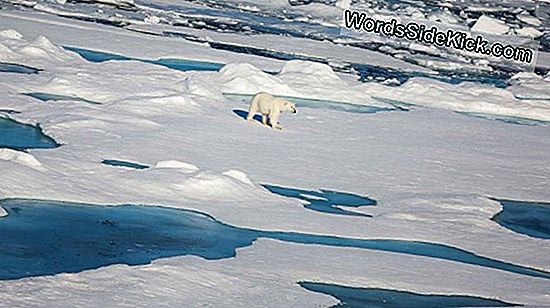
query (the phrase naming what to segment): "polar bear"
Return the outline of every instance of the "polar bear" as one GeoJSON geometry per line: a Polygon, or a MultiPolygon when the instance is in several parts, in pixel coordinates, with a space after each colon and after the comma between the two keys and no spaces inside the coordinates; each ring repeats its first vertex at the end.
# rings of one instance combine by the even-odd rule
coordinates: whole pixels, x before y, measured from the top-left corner
{"type": "Polygon", "coordinates": [[[272,128],[281,130],[282,128],[279,124],[279,117],[282,112],[290,112],[295,113],[297,112],[295,104],[280,98],[274,98],[271,94],[264,92],[259,92],[253,97],[249,111],[247,117],[247,121],[253,121],[253,118],[256,113],[260,113],[262,116],[262,123],[267,126],[268,125],[267,121],[269,120],[269,123],[272,128]]]}

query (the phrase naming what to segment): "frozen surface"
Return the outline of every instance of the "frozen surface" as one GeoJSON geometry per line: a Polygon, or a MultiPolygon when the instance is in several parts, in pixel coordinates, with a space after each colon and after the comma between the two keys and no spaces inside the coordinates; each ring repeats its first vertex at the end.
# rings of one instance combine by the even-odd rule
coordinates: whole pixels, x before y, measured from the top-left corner
{"type": "Polygon", "coordinates": [[[157,162],[155,168],[159,168],[161,169],[165,168],[170,169],[176,169],[179,171],[186,173],[192,173],[200,170],[198,167],[192,164],[187,163],[176,160],[163,160],[165,161],[161,161],[157,162]]]}
{"type": "Polygon", "coordinates": [[[548,102],[544,100],[520,99],[516,98],[513,92],[508,89],[501,89],[486,85],[477,85],[467,82],[456,85],[445,83],[424,78],[415,78],[410,80],[400,87],[392,87],[376,84],[367,84],[366,92],[373,96],[402,101],[407,103],[437,108],[442,108],[462,112],[468,112],[483,113],[524,118],[537,120],[550,121],[550,110],[548,102]]]}
{"type": "MultiPolygon", "coordinates": [[[[491,220],[503,207],[496,199],[550,201],[548,178],[550,172],[549,125],[513,125],[490,117],[474,118],[453,111],[526,119],[537,123],[549,120],[548,73],[527,74],[505,73],[459,55],[383,42],[359,45],[334,38],[342,12],[339,7],[317,3],[293,6],[286,1],[258,2],[222,1],[223,5],[166,1],[154,3],[118,3],[114,6],[87,2],[7,4],[0,16],[0,61],[43,69],[36,74],[0,73],[1,111],[20,123],[39,124],[44,134],[64,145],[58,148],[4,151],[0,164],[0,197],[42,199],[91,204],[141,204],[198,210],[238,229],[254,230],[268,236],[236,250],[236,257],[209,261],[192,255],[170,257],[139,266],[112,265],[76,273],[0,281],[0,302],[9,306],[195,306],[199,297],[202,304],[213,306],[319,307],[337,303],[332,297],[304,290],[296,282],[315,281],[359,288],[379,288],[425,294],[474,296],[537,307],[548,305],[548,280],[477,264],[479,260],[541,273],[550,271],[548,240],[514,232],[491,220]],[[296,99],[300,108],[296,115],[282,114],[282,132],[244,121],[239,113],[249,108],[243,97],[261,90],[296,99]],[[304,209],[304,199],[311,203],[324,198],[311,193],[323,189],[376,199],[377,206],[335,207],[363,215],[338,215],[304,209]],[[357,243],[396,243],[413,243],[410,248],[453,247],[478,261],[467,263],[384,247],[383,251],[357,248],[357,243]],[[162,58],[225,64],[220,71],[182,71],[153,63],[162,58]],[[365,75],[366,82],[359,82],[351,64],[357,60],[371,69],[412,73],[402,82],[365,75]],[[61,46],[68,46],[127,57],[126,61],[91,62],[61,46]],[[263,188],[262,183],[305,190],[302,200],[275,195],[263,188]],[[139,170],[101,165],[104,158],[138,163],[152,168],[139,170]],[[446,69],[452,74],[466,74],[473,82],[443,82],[429,76],[443,76],[446,69]],[[45,103],[24,93],[39,93],[58,97],[79,98],[99,104],[64,99],[45,103]],[[476,76],[501,79],[500,88],[476,80],[476,76]],[[185,26],[167,24],[169,19],[189,21],[185,26]],[[305,234],[318,241],[315,245],[297,236],[305,234]],[[409,112],[358,112],[366,110],[405,110],[409,112]],[[342,246],[341,237],[354,244],[342,246]],[[286,62],[289,54],[300,59],[286,62]]],[[[373,14],[389,15],[394,11],[413,18],[439,19],[470,26],[484,14],[504,21],[512,29],[531,27],[544,32],[546,19],[531,2],[514,3],[505,1],[492,7],[451,1],[452,10],[396,2],[394,10],[385,2],[373,2],[373,14]]]]}
{"type": "Polygon", "coordinates": [[[139,35],[126,31],[119,31],[107,26],[79,21],[72,21],[45,14],[26,12],[18,12],[2,11],[0,26],[4,29],[13,29],[15,25],[18,32],[29,37],[35,37],[41,35],[46,35],[59,46],[72,46],[95,51],[103,51],[107,53],[123,55],[127,57],[152,60],[165,58],[182,59],[220,63],[227,63],[241,61],[252,63],[265,70],[274,71],[282,66],[283,62],[256,56],[238,55],[225,51],[212,50],[206,46],[199,44],[187,42],[174,38],[139,35]]]}
{"type": "Polygon", "coordinates": [[[522,99],[537,99],[546,101],[550,99],[550,96],[548,92],[548,88],[550,87],[550,75],[541,76],[534,74],[523,73],[519,73],[512,77],[511,80],[512,86],[510,87],[515,97],[522,99]]]}
{"type": "Polygon", "coordinates": [[[26,278],[13,281],[0,281],[3,291],[0,295],[3,303],[9,303],[13,306],[92,305],[116,306],[127,305],[145,307],[149,305],[167,307],[180,305],[195,306],[199,297],[201,304],[217,307],[227,306],[256,305],[273,307],[288,306],[313,307],[336,305],[337,301],[332,297],[305,290],[298,285],[298,281],[316,281],[361,288],[377,288],[408,291],[413,293],[447,295],[466,295],[500,300],[512,303],[531,303],[532,307],[544,306],[546,302],[543,295],[547,285],[533,283],[533,279],[500,272],[494,272],[459,264],[451,266],[447,261],[433,261],[411,256],[402,257],[390,253],[342,248],[329,248],[313,245],[290,245],[276,241],[260,239],[251,247],[239,249],[236,257],[214,261],[205,261],[197,257],[188,256],[157,260],[149,265],[134,267],[116,265],[75,274],[61,274],[54,276],[26,278]],[[481,273],[475,281],[471,279],[472,272],[481,273]]]}
{"type": "MultiPolygon", "coordinates": [[[[400,87],[389,86],[373,82],[363,84],[351,85],[332,72],[327,65],[294,60],[288,62],[280,73],[275,76],[265,73],[247,64],[231,64],[221,69],[221,76],[222,92],[247,94],[256,93],[263,89],[273,93],[285,96],[302,97],[325,100],[340,101],[373,107],[395,109],[394,105],[385,103],[378,98],[402,103],[446,109],[463,112],[483,113],[524,118],[545,121],[550,121],[550,106],[546,100],[539,100],[526,98],[521,100],[515,97],[512,91],[488,85],[480,85],[466,82],[459,84],[452,84],[420,77],[410,79],[400,87]]],[[[546,93],[547,87],[544,91],[540,85],[539,89],[546,93]]]]}
{"type": "Polygon", "coordinates": [[[470,31],[502,35],[508,33],[510,28],[504,21],[494,18],[489,17],[483,14],[475,23],[472,27],[470,31]]]}
{"type": "Polygon", "coordinates": [[[6,148],[0,148],[0,160],[2,160],[16,163],[37,170],[42,171],[46,170],[42,165],[35,157],[28,153],[6,148]]]}
{"type": "Polygon", "coordinates": [[[87,103],[94,104],[99,104],[99,103],[80,98],[79,97],[62,95],[52,94],[37,92],[31,92],[29,93],[23,93],[23,94],[45,102],[52,101],[74,101],[87,103]]]}

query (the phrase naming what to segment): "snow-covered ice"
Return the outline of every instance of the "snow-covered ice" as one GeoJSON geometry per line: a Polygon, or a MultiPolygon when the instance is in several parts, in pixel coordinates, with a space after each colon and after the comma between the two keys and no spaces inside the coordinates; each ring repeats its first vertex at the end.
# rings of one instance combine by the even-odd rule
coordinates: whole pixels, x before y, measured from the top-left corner
{"type": "Polygon", "coordinates": [[[27,153],[5,148],[0,148],[0,160],[9,161],[26,166],[33,169],[41,171],[45,171],[45,169],[39,161],[32,155],[27,153]]]}
{"type": "MultiPolygon", "coordinates": [[[[288,1],[220,1],[224,6],[164,0],[154,6],[148,1],[104,1],[83,3],[40,1],[35,4],[11,4],[0,12],[0,61],[43,69],[37,74],[0,73],[0,113],[22,123],[39,124],[42,130],[62,146],[52,149],[0,150],[0,199],[20,198],[101,204],[140,204],[202,211],[223,223],[246,229],[301,233],[361,239],[393,239],[437,243],[463,249],[480,256],[549,272],[550,247],[545,239],[514,232],[491,220],[503,207],[496,199],[550,202],[549,165],[550,80],[547,72],[512,72],[501,87],[475,82],[445,82],[435,79],[434,59],[457,72],[475,65],[456,56],[420,47],[387,44],[388,48],[334,44],[342,10],[351,2],[338,0],[337,5],[320,4],[290,5],[288,1]],[[393,111],[364,113],[301,107],[296,115],[285,114],[280,118],[286,130],[277,131],[244,121],[236,111],[246,112],[249,103],[227,99],[223,94],[252,94],[263,90],[277,95],[377,107],[393,111]],[[344,209],[363,215],[337,215],[304,209],[303,201],[270,193],[265,184],[315,192],[322,190],[339,191],[375,199],[376,205],[344,209]],[[90,62],[62,46],[71,46],[143,59],[177,58],[225,64],[220,71],[180,71],[141,61],[90,62]],[[375,68],[415,73],[403,84],[374,79],[359,81],[353,71],[336,68],[362,62],[375,68]],[[217,44],[305,55],[319,61],[286,60],[267,55],[216,49],[217,44]],[[467,116],[468,112],[537,120],[540,125],[526,126],[467,116]],[[142,169],[114,168],[101,163],[106,159],[134,162],[151,167],[142,169]],[[66,96],[64,100],[42,101],[25,94],[33,93],[66,96]],[[82,18],[96,13],[97,21],[122,20],[127,24],[101,25],[82,18]],[[197,27],[173,25],[166,21],[186,19],[197,27]],[[82,20],[53,16],[76,13],[82,20]],[[174,31],[190,37],[168,36],[164,31],[174,31]],[[271,27],[288,30],[287,35],[278,35],[271,27]],[[314,33],[325,40],[313,40],[304,33],[314,33]],[[219,25],[243,25],[235,31],[219,25]],[[257,28],[260,33],[246,33],[246,27],[257,28]]],[[[400,253],[302,244],[262,238],[239,250],[234,258],[207,260],[194,256],[173,257],[138,266],[112,265],[82,272],[0,281],[0,303],[9,306],[196,306],[200,304],[215,306],[317,307],[335,304],[334,298],[300,288],[297,281],[313,281],[359,287],[374,287],[430,294],[455,294],[497,299],[537,307],[548,305],[548,280],[473,265],[400,253]]],[[[547,32],[542,16],[528,6],[522,11],[506,4],[465,7],[451,0],[452,10],[431,10],[411,4],[395,3],[395,13],[383,2],[365,9],[388,17],[393,14],[459,24],[500,33],[512,31],[530,36],[547,32]]],[[[11,218],[0,206],[0,222],[11,218]]],[[[315,195],[305,194],[301,197],[314,200],[315,195]]]]}
{"type": "Polygon", "coordinates": [[[197,171],[200,170],[199,167],[195,166],[195,165],[183,162],[176,160],[163,160],[165,161],[160,161],[156,163],[155,168],[162,168],[177,169],[182,172],[187,173],[192,173],[197,171]]]}
{"type": "Polygon", "coordinates": [[[508,25],[504,21],[494,18],[489,17],[483,14],[474,24],[471,29],[474,32],[479,32],[495,34],[500,35],[508,33],[510,29],[508,25]]]}

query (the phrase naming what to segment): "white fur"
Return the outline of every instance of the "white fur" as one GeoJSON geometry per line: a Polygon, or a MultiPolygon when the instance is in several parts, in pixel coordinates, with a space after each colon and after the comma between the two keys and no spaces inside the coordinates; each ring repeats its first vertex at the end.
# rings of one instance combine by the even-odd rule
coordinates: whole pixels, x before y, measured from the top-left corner
{"type": "Polygon", "coordinates": [[[258,113],[262,115],[262,123],[268,127],[268,119],[270,127],[277,129],[282,129],[279,123],[279,117],[282,112],[288,112],[297,113],[296,109],[295,104],[280,98],[273,97],[271,94],[264,92],[260,92],[253,97],[247,118],[248,121],[253,121],[254,115],[258,113]]]}

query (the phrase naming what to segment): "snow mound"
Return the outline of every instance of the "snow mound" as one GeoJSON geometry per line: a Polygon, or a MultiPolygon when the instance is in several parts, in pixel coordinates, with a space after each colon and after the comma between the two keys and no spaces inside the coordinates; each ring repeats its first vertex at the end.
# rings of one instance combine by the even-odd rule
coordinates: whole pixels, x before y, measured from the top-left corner
{"type": "Polygon", "coordinates": [[[287,62],[278,75],[274,76],[264,72],[250,64],[239,63],[226,65],[220,72],[222,75],[221,80],[223,93],[254,94],[260,92],[267,92],[276,95],[343,102],[365,105],[391,108],[393,107],[374,99],[363,90],[364,85],[359,83],[351,84],[341,79],[328,65],[309,61],[293,60],[287,62]]]}
{"type": "Polygon", "coordinates": [[[222,91],[224,92],[246,94],[244,93],[253,94],[260,92],[268,92],[273,94],[277,94],[291,96],[297,96],[298,94],[289,86],[285,84],[278,78],[262,71],[251,64],[245,63],[232,63],[223,67],[220,71],[223,84],[222,91]]]}
{"type": "Polygon", "coordinates": [[[533,73],[527,73],[523,72],[517,74],[510,78],[509,83],[511,84],[510,89],[516,98],[524,100],[526,99],[543,100],[547,100],[546,105],[550,106],[550,84],[550,76],[542,77],[533,73]]]}
{"type": "Polygon", "coordinates": [[[222,173],[223,174],[229,176],[251,186],[253,186],[254,185],[249,178],[245,173],[237,170],[229,170],[222,173]]]}
{"type": "Polygon", "coordinates": [[[320,63],[296,60],[286,62],[279,75],[282,78],[291,78],[293,77],[299,80],[310,79],[314,80],[316,82],[338,83],[343,82],[334,72],[331,67],[325,64],[320,63]]]}
{"type": "Polygon", "coordinates": [[[174,185],[179,191],[191,199],[201,200],[232,201],[238,201],[253,198],[263,191],[252,184],[245,173],[237,174],[234,170],[227,174],[227,172],[221,174],[208,171],[201,172],[184,180],[183,183],[174,185]]]}
{"type": "Polygon", "coordinates": [[[337,0],[335,4],[335,7],[339,8],[343,10],[345,9],[349,9],[351,5],[352,0],[337,0]]]}
{"type": "Polygon", "coordinates": [[[170,113],[183,114],[190,113],[194,113],[201,109],[201,107],[198,102],[191,97],[182,93],[178,93],[174,95],[171,95],[167,93],[151,97],[143,97],[144,93],[138,97],[130,96],[116,102],[117,108],[122,109],[131,113],[142,117],[161,116],[170,113]]]}
{"type": "Polygon", "coordinates": [[[479,17],[479,18],[473,26],[472,25],[471,31],[476,32],[481,32],[500,35],[507,33],[511,28],[501,20],[484,15],[479,17]]]}
{"type": "Polygon", "coordinates": [[[147,16],[144,18],[144,22],[151,24],[158,24],[162,21],[161,20],[158,16],[150,15],[152,16],[147,16]]]}
{"type": "Polygon", "coordinates": [[[525,12],[524,13],[517,15],[517,19],[525,23],[536,27],[542,25],[542,22],[537,18],[525,12]]]}
{"type": "Polygon", "coordinates": [[[517,29],[516,28],[515,33],[520,36],[532,38],[536,38],[541,36],[544,33],[539,31],[536,28],[532,27],[523,27],[525,28],[517,29]]]}
{"type": "MultiPolygon", "coordinates": [[[[496,88],[489,85],[483,85],[467,82],[455,85],[426,78],[419,77],[411,79],[399,87],[390,87],[370,82],[366,90],[370,95],[422,106],[445,109],[462,112],[472,112],[525,118],[544,121],[550,121],[550,104],[542,100],[521,100],[516,97],[517,94],[509,89],[496,88]]],[[[537,86],[540,91],[539,96],[550,95],[549,91],[539,81],[537,86]]],[[[516,92],[520,90],[516,86],[516,92]]]]}
{"type": "Polygon", "coordinates": [[[21,40],[23,37],[23,35],[16,31],[11,29],[7,29],[9,30],[4,30],[0,31],[0,37],[3,38],[17,40],[21,40]]]}
{"type": "Polygon", "coordinates": [[[193,95],[205,97],[205,98],[218,100],[223,101],[224,98],[222,94],[221,86],[217,83],[212,81],[218,79],[218,73],[200,72],[202,73],[191,73],[191,75],[185,78],[183,82],[182,87],[185,92],[193,95]]]}
{"type": "Polygon", "coordinates": [[[29,59],[38,59],[46,61],[65,61],[75,59],[75,56],[62,48],[53,44],[50,40],[43,36],[39,36],[33,40],[24,40],[22,35],[18,32],[14,30],[4,30],[0,32],[0,61],[28,61],[29,59]]]}
{"type": "Polygon", "coordinates": [[[7,216],[8,214],[0,205],[0,218],[3,217],[7,216]]]}
{"type": "MultiPolygon", "coordinates": [[[[197,102],[184,92],[188,91],[211,98],[218,96],[221,101],[223,97],[212,81],[204,77],[198,81],[204,81],[201,85],[185,79],[190,73],[179,72],[168,68],[143,62],[121,61],[108,61],[100,63],[90,63],[79,56],[62,48],[43,36],[30,40],[24,39],[22,35],[13,30],[0,31],[0,62],[16,62],[45,69],[49,74],[44,74],[46,79],[23,84],[17,83],[12,84],[13,90],[21,93],[36,92],[79,98],[103,104],[112,103],[120,105],[120,109],[131,110],[133,114],[144,115],[153,115],[164,114],[168,111],[182,113],[195,111],[201,108],[197,102]]],[[[112,111],[117,111],[115,105],[112,111]]]]}
{"type": "Polygon", "coordinates": [[[9,161],[40,171],[45,171],[46,169],[42,165],[35,157],[28,153],[18,151],[10,149],[2,148],[4,149],[0,149],[0,160],[9,161]]]}
{"type": "Polygon", "coordinates": [[[180,111],[191,110],[195,107],[192,101],[184,97],[180,78],[183,73],[171,70],[163,67],[137,62],[132,63],[123,61],[116,62],[108,60],[108,62],[88,64],[84,62],[74,66],[72,70],[59,69],[54,77],[45,82],[28,89],[20,90],[24,92],[39,92],[78,97],[100,103],[110,103],[115,102],[126,106],[133,105],[144,110],[134,109],[135,113],[151,111],[156,113],[159,109],[168,108],[174,108],[180,111]]]}
{"type": "Polygon", "coordinates": [[[155,168],[160,169],[178,169],[178,171],[180,171],[184,173],[191,173],[199,171],[201,169],[195,165],[183,162],[176,160],[163,160],[165,161],[160,161],[156,164],[155,168]]]}

